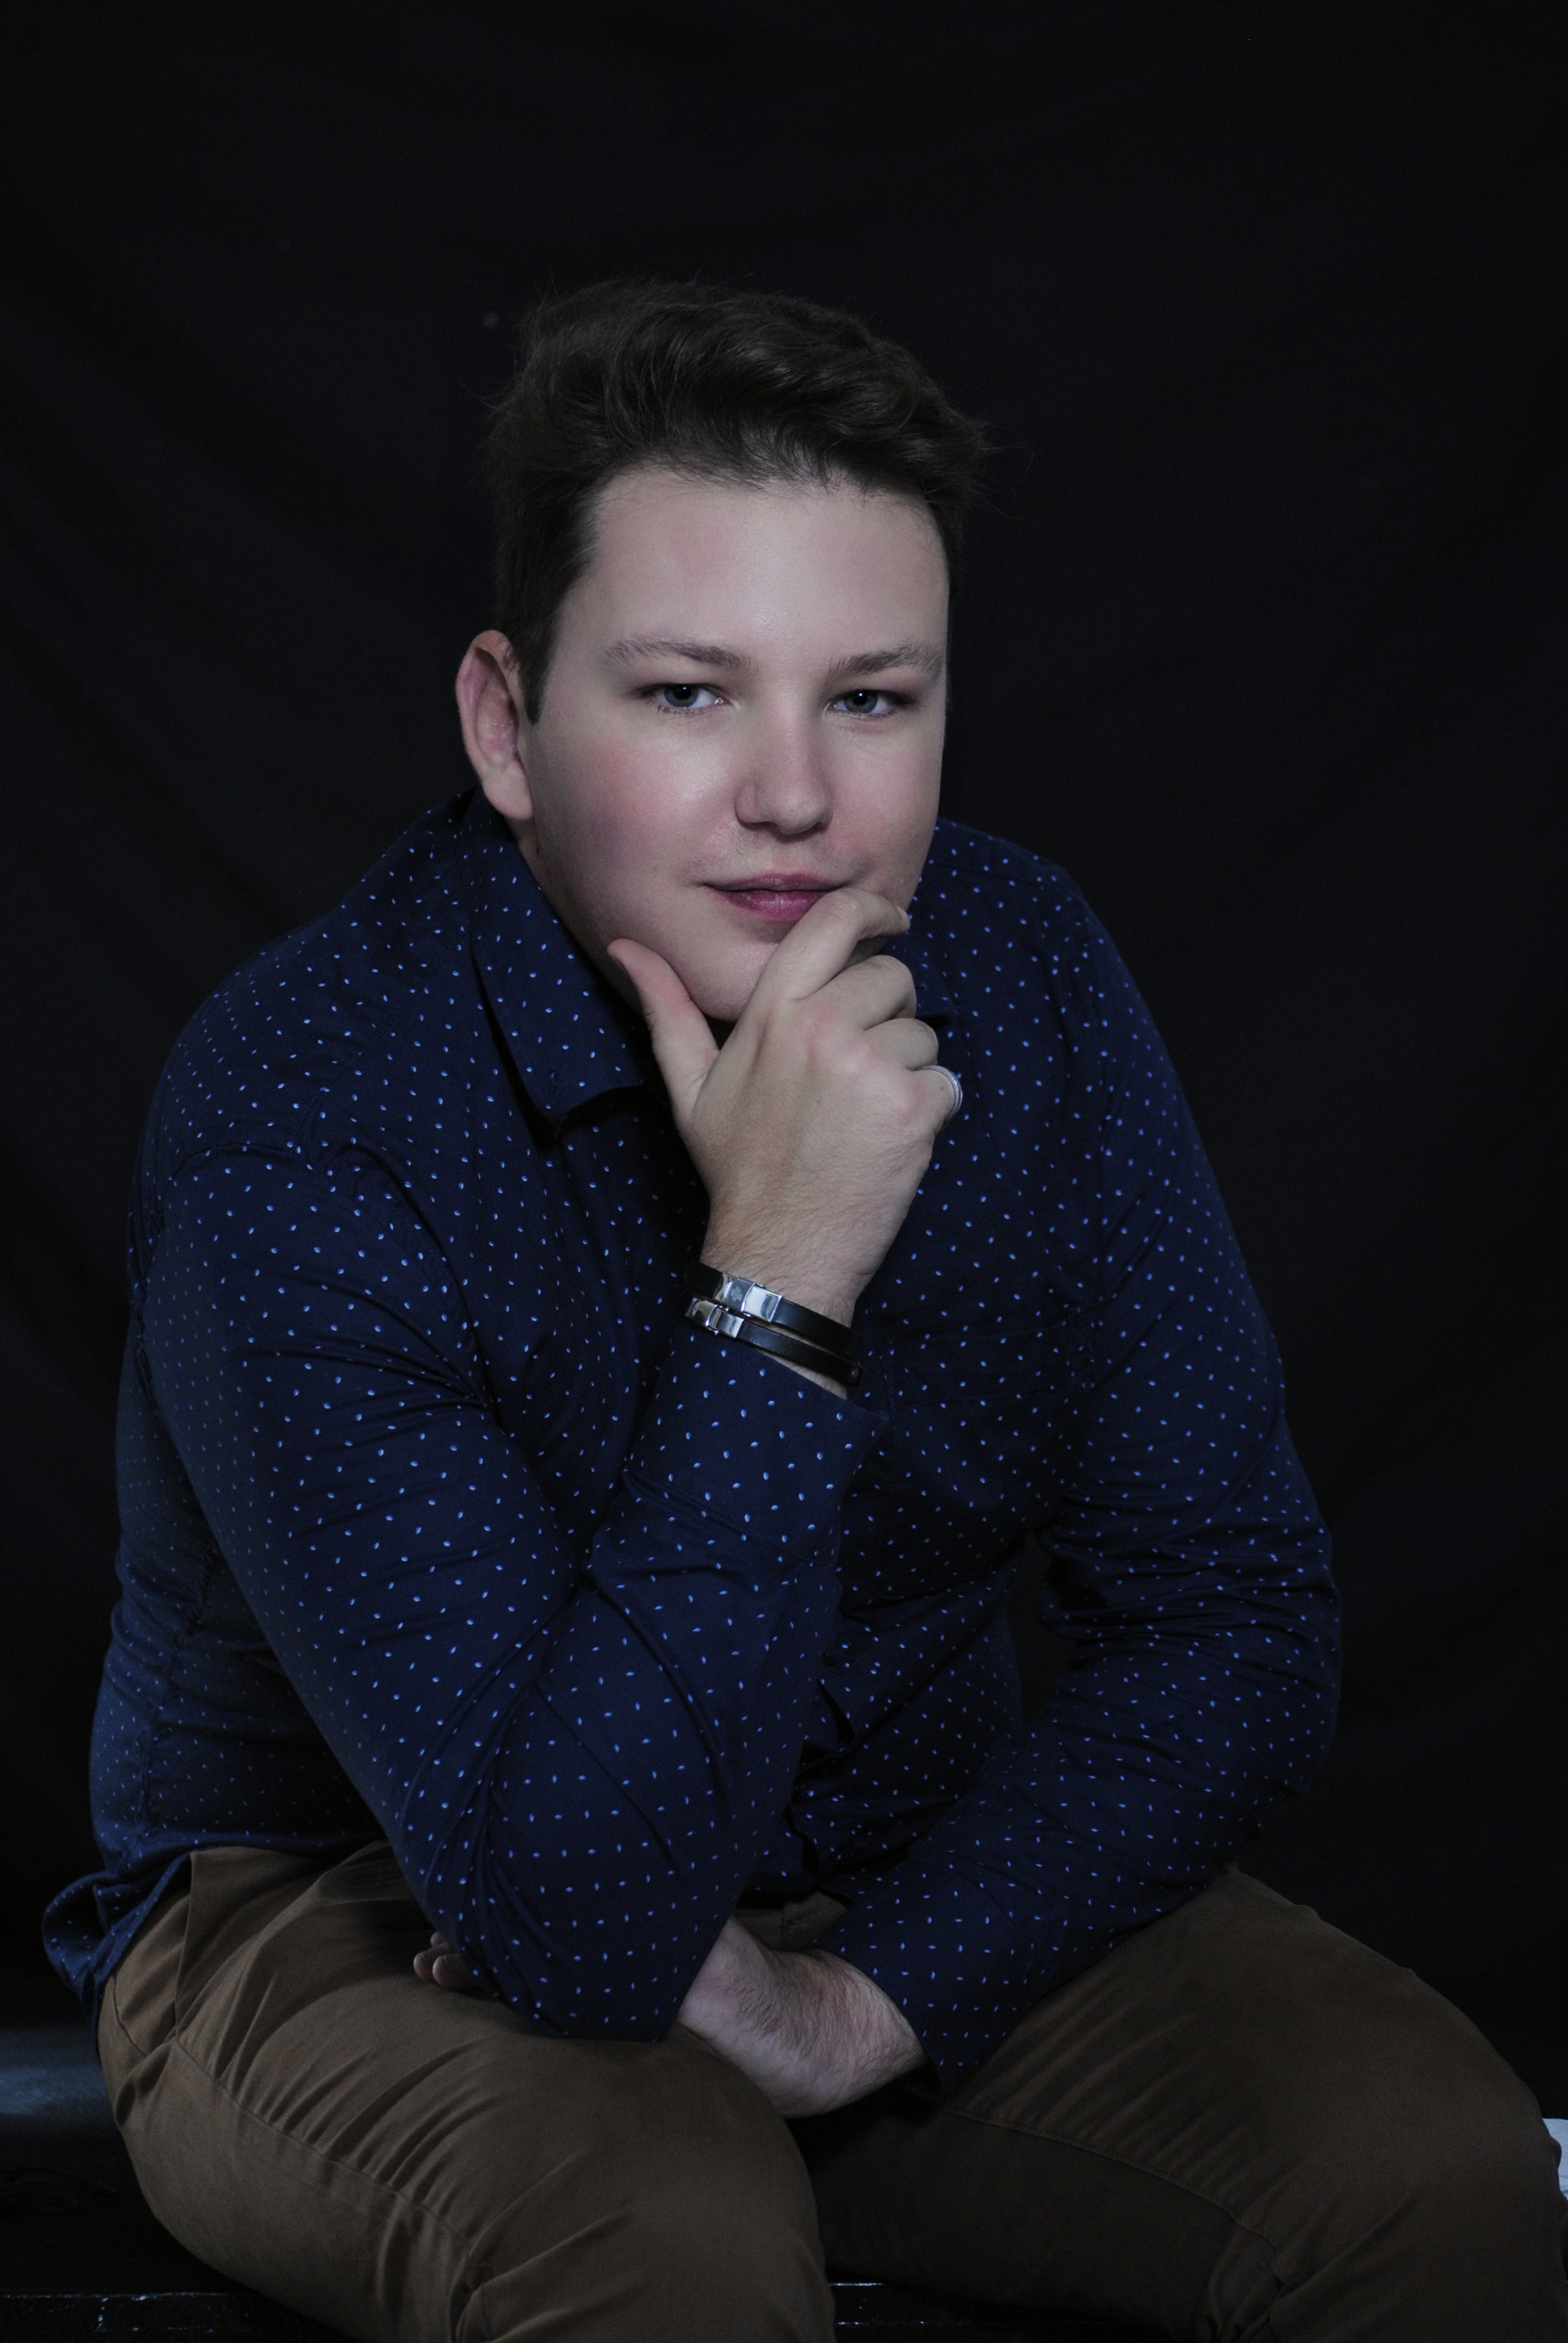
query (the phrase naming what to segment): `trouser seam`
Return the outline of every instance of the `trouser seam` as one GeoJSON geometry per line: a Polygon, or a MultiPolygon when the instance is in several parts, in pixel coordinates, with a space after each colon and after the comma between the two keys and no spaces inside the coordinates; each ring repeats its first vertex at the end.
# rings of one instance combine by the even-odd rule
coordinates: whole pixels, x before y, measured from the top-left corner
{"type": "MultiPolygon", "coordinates": [[[[472,2295],[483,2282],[483,2273],[474,2268],[475,2244],[427,2205],[340,2156],[328,2156],[328,2152],[283,2127],[245,2103],[175,2035],[169,2042],[169,2050],[179,2055],[241,2119],[314,2160],[324,2172],[343,2172],[372,2193],[404,2207],[417,2219],[434,2227],[455,2247],[467,2291],[472,2295]]],[[[132,2047],[136,2047],[117,2012],[114,2018],[132,2047]]]]}
{"type": "Polygon", "coordinates": [[[105,2015],[111,2017],[120,2036],[140,2059],[151,2056],[150,2050],[132,2035],[118,2008],[116,1976],[112,1974],[108,1979],[99,2022],[100,2032],[105,2015]]]}
{"type": "Polygon", "coordinates": [[[1034,2140],[1040,2140],[1111,2163],[1121,2168],[1152,2179],[1220,2212],[1236,2228],[1266,2249],[1276,2278],[1280,2275],[1274,2266],[1282,2247],[1221,2198],[1184,2181],[1173,2178],[1151,2164],[1139,2162],[1114,2150],[1095,2147],[1043,2127],[1014,2123],[979,2112],[949,2107],[941,2111],[952,2118],[1034,2140]]]}
{"type": "Polygon", "coordinates": [[[270,2137],[306,2155],[325,2170],[347,2173],[376,2194],[382,2195],[442,2232],[460,2252],[466,2268],[475,2250],[473,2244],[438,2213],[389,2182],[378,2178],[345,2158],[337,2157],[245,2105],[176,2035],[169,2044],[170,2052],[177,2052],[211,2087],[245,2121],[266,2131],[270,2137]]]}
{"type": "MultiPolygon", "coordinates": [[[[443,2217],[402,2190],[340,2157],[336,2157],[248,2107],[195,2054],[182,2037],[176,2018],[166,2045],[170,2056],[176,2052],[239,2117],[266,2131],[270,2137],[312,2157],[325,2170],[344,2172],[439,2229],[461,2255],[466,2268],[477,2248],[443,2217]]],[[[131,2033],[118,2006],[118,1971],[112,1971],[106,1982],[103,2012],[111,2016],[119,2035],[141,2060],[154,2054],[131,2033]]]]}

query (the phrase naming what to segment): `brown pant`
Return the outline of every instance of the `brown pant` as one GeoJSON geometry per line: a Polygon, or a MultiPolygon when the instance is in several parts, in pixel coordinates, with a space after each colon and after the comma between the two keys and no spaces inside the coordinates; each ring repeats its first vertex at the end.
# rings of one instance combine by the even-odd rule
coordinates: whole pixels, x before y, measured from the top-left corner
{"type": "MultiPolygon", "coordinates": [[[[179,2239],[227,2274],[362,2338],[432,2343],[828,2343],[832,2319],[822,2262],[1012,2303],[1115,2311],[1181,2338],[1310,2343],[1545,2343],[1568,2338],[1553,2147],[1525,2090],[1464,2018],[1417,1980],[1248,1878],[1231,1874],[1036,2006],[985,2065],[938,2106],[895,2087],[839,2115],[788,2127],[739,2073],[679,2030],[658,2046],[550,2041],[498,2004],[419,1984],[409,1963],[427,1927],[384,1844],[328,1867],[237,1846],[197,1855],[189,1888],[160,1906],[118,1967],[106,2000],[99,2043],[117,2117],[150,2205],[179,2239]]],[[[837,1910],[820,1899],[795,1925],[795,1940],[837,1910]]]]}

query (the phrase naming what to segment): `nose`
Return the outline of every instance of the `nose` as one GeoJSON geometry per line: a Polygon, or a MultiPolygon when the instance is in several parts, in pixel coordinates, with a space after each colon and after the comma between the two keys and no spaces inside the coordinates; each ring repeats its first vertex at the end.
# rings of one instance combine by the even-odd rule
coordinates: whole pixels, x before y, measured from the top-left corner
{"type": "Polygon", "coordinates": [[[792,710],[777,709],[761,720],[747,743],[746,761],[737,782],[735,817],[744,828],[769,830],[783,837],[801,837],[827,825],[832,813],[832,791],[824,747],[810,719],[792,710]]]}

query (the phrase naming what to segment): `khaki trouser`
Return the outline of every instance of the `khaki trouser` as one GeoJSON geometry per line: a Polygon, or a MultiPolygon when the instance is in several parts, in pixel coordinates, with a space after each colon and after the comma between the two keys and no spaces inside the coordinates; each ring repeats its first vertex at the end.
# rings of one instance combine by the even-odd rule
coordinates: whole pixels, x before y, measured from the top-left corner
{"type": "MultiPolygon", "coordinates": [[[[1539,2343],[1568,2338],[1553,2147],[1525,2090],[1464,2018],[1418,1981],[1245,1876],[1230,1875],[1036,2006],[984,2066],[938,2105],[896,2087],[836,2116],[787,2126],[739,2072],[678,2029],[661,2045],[551,2041],[498,2004],[419,1983],[409,1966],[428,1928],[384,1844],[329,1866],[237,1846],[196,1855],[189,1885],[154,1913],[110,1981],[99,2042],[116,2111],[149,2203],[176,2236],[217,2268],[357,2338],[438,2343],[829,2343],[832,2312],[822,2262],[1012,2303],[1115,2311],[1174,2337],[1356,2343],[1539,2343]]],[[[778,1925],[799,1942],[838,1912],[821,1897],[778,1925]]]]}

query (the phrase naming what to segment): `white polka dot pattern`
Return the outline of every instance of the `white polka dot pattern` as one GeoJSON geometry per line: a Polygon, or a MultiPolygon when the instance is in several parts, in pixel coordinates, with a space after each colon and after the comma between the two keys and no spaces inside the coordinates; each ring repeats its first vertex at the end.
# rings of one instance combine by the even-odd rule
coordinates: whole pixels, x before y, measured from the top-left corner
{"type": "Polygon", "coordinates": [[[1282,1425],[1278,1363],[1165,1056],[1113,950],[1063,875],[1011,846],[941,824],[904,951],[966,1097],[859,1317],[867,1381],[854,1406],[681,1321],[683,1269],[700,1243],[705,1205],[633,1020],[578,953],[481,799],[420,821],[333,914],[267,951],[221,989],[176,1048],[148,1124],[133,1214],[134,1313],[120,1433],[123,1583],[94,1743],[94,1798],[106,1868],[57,1901],[48,1925],[55,1961],[89,1997],[192,1847],[243,1841],[323,1855],[386,1832],[415,1891],[494,1992],[560,2036],[658,2037],[736,1898],[828,1885],[852,1904],[833,1941],[901,2003],[947,2081],[973,2066],[1036,1996],[1201,1885],[1322,1756],[1332,1717],[1336,1620],[1323,1533],[1282,1425]],[[1077,1664],[1026,1725],[1000,1610],[1026,1527],[1050,1552],[1054,1624],[1076,1641],[1077,1664]]]}

